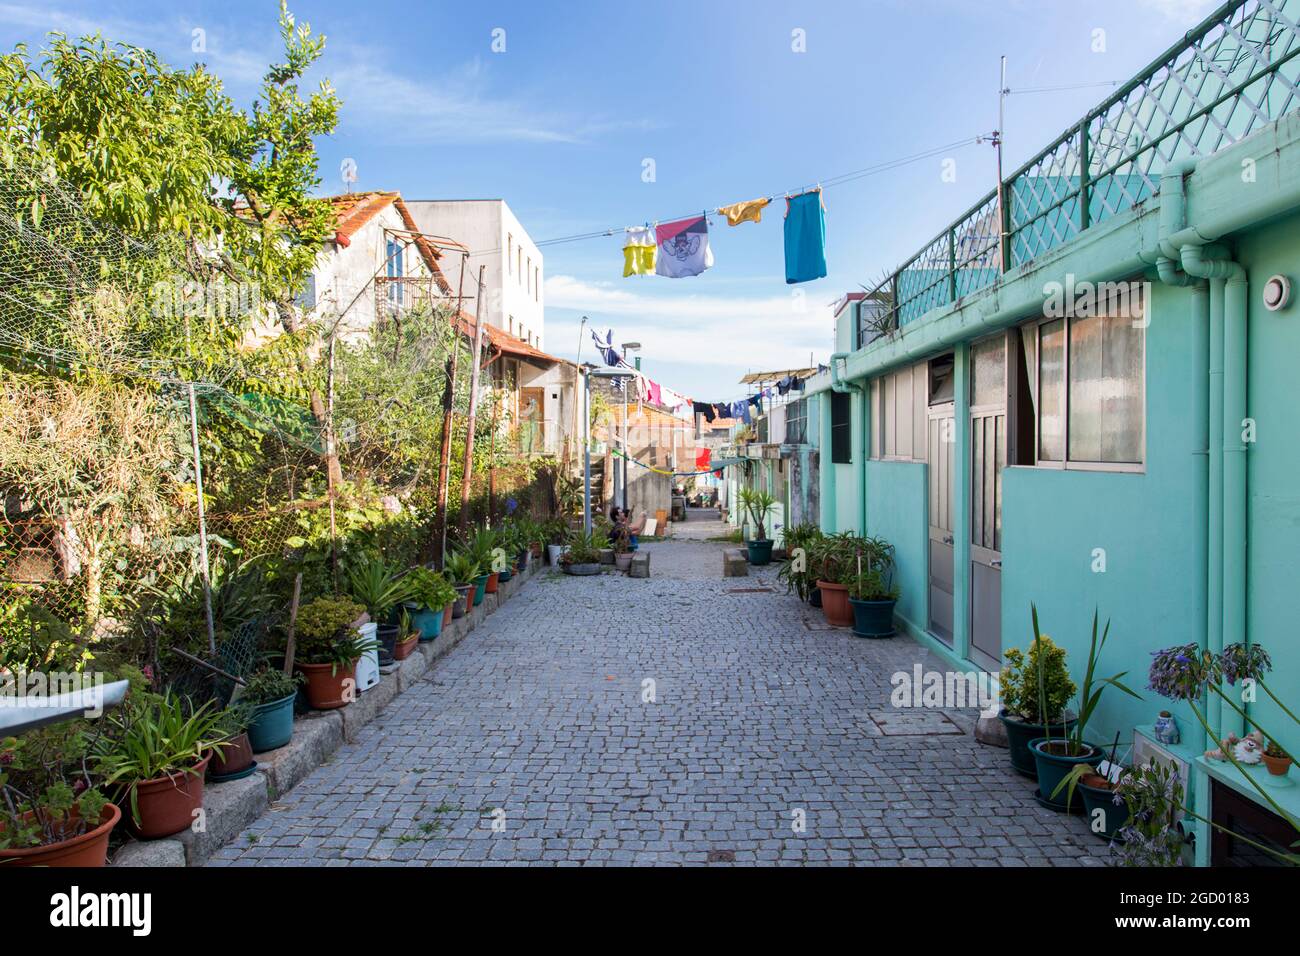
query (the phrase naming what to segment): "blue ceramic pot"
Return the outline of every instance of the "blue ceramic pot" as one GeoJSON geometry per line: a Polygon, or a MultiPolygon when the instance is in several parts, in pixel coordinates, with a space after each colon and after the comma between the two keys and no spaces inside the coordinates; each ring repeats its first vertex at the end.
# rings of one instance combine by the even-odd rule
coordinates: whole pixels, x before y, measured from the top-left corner
{"type": "Polygon", "coordinates": [[[251,747],[254,753],[261,753],[281,747],[287,744],[292,737],[295,693],[280,700],[259,705],[254,708],[253,717],[247,731],[251,747]]]}

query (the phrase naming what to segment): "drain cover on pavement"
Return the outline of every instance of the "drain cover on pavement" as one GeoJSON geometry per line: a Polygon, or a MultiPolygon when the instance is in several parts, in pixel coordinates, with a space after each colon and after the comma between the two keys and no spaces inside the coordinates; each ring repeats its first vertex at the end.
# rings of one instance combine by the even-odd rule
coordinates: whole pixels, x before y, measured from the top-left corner
{"type": "Polygon", "coordinates": [[[718,863],[735,862],[735,850],[713,850],[708,852],[707,859],[707,863],[718,863]]]}
{"type": "Polygon", "coordinates": [[[754,587],[752,588],[727,588],[724,593],[736,594],[755,593],[771,593],[773,588],[767,587],[754,587]]]}
{"type": "Polygon", "coordinates": [[[900,709],[873,713],[869,716],[885,736],[960,735],[965,732],[941,711],[921,709],[900,709]]]}

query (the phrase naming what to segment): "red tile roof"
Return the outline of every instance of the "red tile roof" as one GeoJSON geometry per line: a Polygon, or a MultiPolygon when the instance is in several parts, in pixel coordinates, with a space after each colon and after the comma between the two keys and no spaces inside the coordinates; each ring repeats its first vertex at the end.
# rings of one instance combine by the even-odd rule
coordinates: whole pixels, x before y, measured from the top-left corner
{"type": "MultiPolygon", "coordinates": [[[[489,346],[505,354],[547,364],[557,364],[565,361],[536,348],[523,340],[489,324],[484,324],[484,338],[489,346]]],[[[475,319],[462,311],[459,315],[459,326],[462,333],[472,339],[475,332],[475,319]]]]}
{"type": "Polygon", "coordinates": [[[451,288],[437,263],[440,253],[428,239],[420,233],[412,216],[398,192],[370,191],[325,197],[335,211],[337,223],[336,242],[345,247],[349,244],[352,236],[389,205],[394,205],[431,273],[444,293],[449,293],[451,288]]]}

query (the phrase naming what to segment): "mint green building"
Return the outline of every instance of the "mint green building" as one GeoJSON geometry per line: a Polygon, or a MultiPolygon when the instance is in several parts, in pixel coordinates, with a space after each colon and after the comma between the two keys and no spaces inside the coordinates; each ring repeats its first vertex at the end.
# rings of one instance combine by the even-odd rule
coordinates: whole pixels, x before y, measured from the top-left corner
{"type": "MultiPolygon", "coordinates": [[[[1028,645],[1032,602],[1045,632],[1067,648],[1076,681],[1085,667],[1093,609],[1112,625],[1101,673],[1124,671],[1143,702],[1109,691],[1088,736],[1172,759],[1186,772],[1192,809],[1206,817],[1260,798],[1231,768],[1199,757],[1211,745],[1192,712],[1144,690],[1151,652],[1192,641],[1212,650],[1240,641],[1265,646],[1274,661],[1268,685],[1292,707],[1300,698],[1300,378],[1300,311],[1290,285],[1300,274],[1300,1],[1228,2],[1139,75],[1079,120],[881,284],[840,312],[830,373],[809,382],[817,429],[821,527],[884,536],[897,547],[898,626],[961,669],[997,670],[1004,649],[1028,645]],[[1172,710],[1182,731],[1182,744],[1152,749],[1148,727],[1162,708],[1172,710]]],[[[1300,753],[1300,730],[1263,695],[1245,708],[1292,753],[1300,753]]],[[[1197,862],[1224,862],[1238,850],[1195,823],[1197,862]]],[[[1300,818],[1300,772],[1293,768],[1276,799],[1300,818]]],[[[1210,721],[1218,733],[1243,732],[1240,716],[1209,703],[1210,721]]]]}

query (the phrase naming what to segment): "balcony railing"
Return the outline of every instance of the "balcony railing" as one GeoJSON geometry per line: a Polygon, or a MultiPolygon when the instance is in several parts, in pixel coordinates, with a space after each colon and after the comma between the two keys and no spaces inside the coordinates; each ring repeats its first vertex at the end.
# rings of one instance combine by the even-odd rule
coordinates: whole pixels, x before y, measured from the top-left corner
{"type": "Polygon", "coordinates": [[[435,279],[431,276],[413,277],[374,277],[376,311],[386,311],[391,314],[402,312],[417,308],[430,307],[436,302],[447,298],[438,286],[435,279]]]}
{"type": "Polygon", "coordinates": [[[1300,0],[1235,0],[1228,2],[1004,181],[1001,205],[996,188],[871,291],[866,298],[881,303],[876,319],[859,325],[857,346],[868,344],[880,329],[896,329],[995,282],[1001,274],[1036,258],[1157,193],[1161,171],[1178,159],[1209,155],[1244,138],[1300,106],[1300,27],[1294,22],[1300,0]]]}

